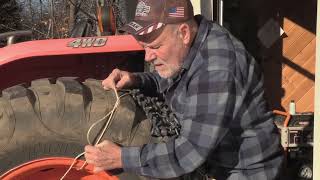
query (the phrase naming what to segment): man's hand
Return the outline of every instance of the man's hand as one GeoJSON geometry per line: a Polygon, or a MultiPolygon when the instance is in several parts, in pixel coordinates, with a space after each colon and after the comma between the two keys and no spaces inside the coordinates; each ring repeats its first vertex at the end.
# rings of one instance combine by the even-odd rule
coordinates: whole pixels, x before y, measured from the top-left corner
{"type": "Polygon", "coordinates": [[[85,158],[88,163],[94,165],[94,172],[96,173],[101,171],[114,169],[121,168],[122,168],[121,153],[121,148],[113,142],[105,140],[101,143],[95,146],[91,146],[89,145],[85,146],[85,158]]]}
{"type": "Polygon", "coordinates": [[[136,82],[136,79],[132,73],[126,71],[122,71],[118,69],[114,69],[110,74],[104,81],[103,79],[102,86],[107,90],[112,89],[116,89],[129,88],[133,86],[136,82]]]}

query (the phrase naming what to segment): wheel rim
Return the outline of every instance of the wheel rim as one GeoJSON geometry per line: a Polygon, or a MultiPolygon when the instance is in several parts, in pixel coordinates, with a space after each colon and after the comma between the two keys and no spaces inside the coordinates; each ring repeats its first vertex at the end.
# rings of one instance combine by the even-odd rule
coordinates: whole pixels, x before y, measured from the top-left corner
{"type": "MultiPolygon", "coordinates": [[[[47,158],[31,161],[16,167],[8,171],[1,176],[0,179],[5,180],[19,179],[20,180],[38,179],[55,180],[60,179],[65,173],[69,168],[74,159],[70,158],[52,157],[54,158],[47,158]]],[[[83,165],[84,161],[78,160],[70,171],[64,179],[65,180],[120,180],[116,176],[112,176],[112,175],[105,172],[93,173],[93,165],[87,165],[81,170],[78,169],[83,165]]]]}

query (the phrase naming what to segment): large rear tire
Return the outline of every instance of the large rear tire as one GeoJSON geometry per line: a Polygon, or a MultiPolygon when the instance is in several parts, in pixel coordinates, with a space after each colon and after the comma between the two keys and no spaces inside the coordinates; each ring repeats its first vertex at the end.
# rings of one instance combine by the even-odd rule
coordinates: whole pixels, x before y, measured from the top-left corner
{"type": "MultiPolygon", "coordinates": [[[[23,85],[19,85],[3,90],[0,100],[0,174],[1,174],[23,163],[37,159],[48,157],[74,157],[83,151],[84,146],[88,144],[86,139],[87,131],[92,124],[103,117],[111,110],[116,100],[114,93],[111,91],[105,91],[101,86],[101,82],[89,79],[82,83],[73,78],[60,78],[56,80],[42,79],[33,81],[29,87],[23,85]]],[[[121,103],[115,114],[115,117],[103,138],[111,140],[123,146],[137,146],[149,142],[151,125],[149,121],[130,95],[121,98],[121,103]]],[[[90,135],[91,144],[103,127],[104,123],[99,123],[92,131],[90,135]]],[[[128,175],[124,173],[118,173],[120,179],[128,179],[128,175]]],[[[134,179],[134,177],[130,177],[129,179],[134,179]]]]}

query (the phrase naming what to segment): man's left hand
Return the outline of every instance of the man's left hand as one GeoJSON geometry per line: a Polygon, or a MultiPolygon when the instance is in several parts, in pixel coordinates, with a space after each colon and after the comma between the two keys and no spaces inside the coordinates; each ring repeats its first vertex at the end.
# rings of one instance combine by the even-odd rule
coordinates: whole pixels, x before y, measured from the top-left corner
{"type": "Polygon", "coordinates": [[[114,169],[121,168],[122,168],[121,153],[121,147],[112,142],[107,140],[104,140],[103,142],[95,146],[93,146],[89,145],[85,146],[85,158],[88,163],[94,165],[94,172],[96,173],[101,171],[114,169]]]}

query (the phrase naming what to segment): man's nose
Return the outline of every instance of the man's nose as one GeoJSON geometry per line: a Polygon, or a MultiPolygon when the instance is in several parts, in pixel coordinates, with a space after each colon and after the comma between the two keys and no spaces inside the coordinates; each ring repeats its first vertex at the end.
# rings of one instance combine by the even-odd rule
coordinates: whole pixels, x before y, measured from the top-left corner
{"type": "Polygon", "coordinates": [[[145,60],[146,62],[150,62],[155,59],[156,59],[156,55],[155,52],[154,52],[148,48],[145,48],[145,60]]]}

